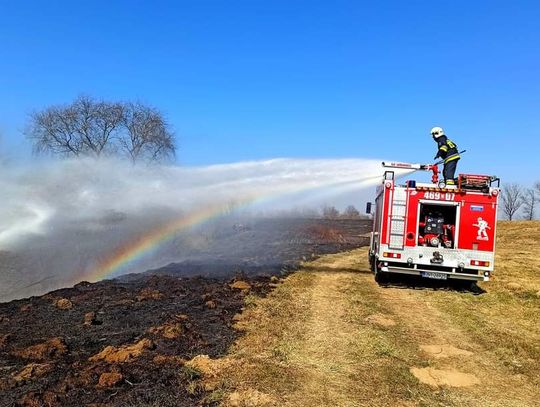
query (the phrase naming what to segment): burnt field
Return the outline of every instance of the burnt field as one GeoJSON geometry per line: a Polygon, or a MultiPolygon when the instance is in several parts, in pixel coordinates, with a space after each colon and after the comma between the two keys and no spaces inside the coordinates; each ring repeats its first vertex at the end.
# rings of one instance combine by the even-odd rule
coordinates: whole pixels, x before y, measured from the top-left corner
{"type": "MultiPolygon", "coordinates": [[[[127,273],[142,273],[148,270],[153,274],[173,274],[177,276],[192,276],[225,277],[240,271],[250,274],[279,273],[282,268],[292,268],[302,259],[308,259],[319,254],[333,253],[362,245],[367,239],[361,236],[367,231],[368,223],[362,220],[334,220],[291,218],[259,218],[247,216],[225,216],[178,233],[163,242],[133,264],[127,264],[114,277],[130,278],[127,273]]],[[[39,295],[86,280],[84,269],[90,264],[90,269],[104,257],[109,255],[135,236],[143,236],[155,227],[147,218],[133,216],[124,218],[118,213],[116,218],[107,217],[71,224],[69,228],[51,229],[46,236],[36,236],[28,239],[28,243],[12,252],[0,250],[0,302],[39,295]]],[[[158,226],[165,224],[163,219],[154,219],[158,226]]]]}
{"type": "Polygon", "coordinates": [[[225,354],[232,343],[240,334],[234,327],[236,317],[250,298],[265,296],[280,279],[302,261],[323,254],[348,250],[365,244],[370,222],[358,220],[288,220],[271,224],[270,219],[248,224],[234,224],[223,231],[229,242],[212,256],[212,245],[206,245],[196,258],[137,275],[133,274],[92,284],[85,282],[41,296],[0,304],[0,406],[187,406],[216,404],[215,392],[209,393],[197,383],[207,357],[214,358],[225,354]]]}
{"type": "MultiPolygon", "coordinates": [[[[365,220],[335,219],[293,219],[241,219],[237,221],[226,220],[207,227],[183,241],[178,242],[178,247],[188,247],[187,253],[183,253],[179,250],[177,254],[184,259],[179,262],[172,262],[166,266],[149,270],[144,274],[183,276],[225,277],[238,273],[250,275],[259,275],[278,274],[283,271],[292,270],[302,261],[309,260],[319,255],[339,252],[353,249],[370,243],[367,234],[371,229],[371,221],[365,220]]],[[[122,279],[130,279],[132,275],[124,275],[122,279]]]]}

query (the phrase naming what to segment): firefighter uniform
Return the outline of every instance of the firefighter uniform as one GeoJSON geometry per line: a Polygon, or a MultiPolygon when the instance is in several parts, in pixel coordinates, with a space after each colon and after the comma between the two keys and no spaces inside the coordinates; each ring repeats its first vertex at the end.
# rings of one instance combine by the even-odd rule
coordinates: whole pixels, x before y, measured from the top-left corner
{"type": "Polygon", "coordinates": [[[444,159],[443,177],[447,185],[455,185],[455,174],[458,162],[460,158],[459,152],[457,148],[457,145],[450,140],[444,135],[443,135],[435,139],[438,144],[438,152],[434,159],[440,158],[444,159]]]}

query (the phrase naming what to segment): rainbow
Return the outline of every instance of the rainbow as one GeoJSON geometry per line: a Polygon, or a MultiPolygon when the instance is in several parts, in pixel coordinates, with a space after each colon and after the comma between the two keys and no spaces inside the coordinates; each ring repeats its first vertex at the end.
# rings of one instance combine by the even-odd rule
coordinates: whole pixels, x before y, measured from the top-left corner
{"type": "MultiPolygon", "coordinates": [[[[191,212],[166,224],[151,230],[145,234],[126,242],[101,259],[91,270],[82,273],[84,280],[92,282],[109,278],[116,274],[129,264],[133,263],[175,236],[177,233],[221,216],[230,211],[230,206],[222,204],[208,206],[191,212]]],[[[313,185],[307,187],[262,193],[247,197],[240,201],[235,202],[235,209],[260,203],[293,193],[297,193],[327,187],[357,187],[363,182],[353,181],[346,181],[339,183],[332,183],[313,185]]]]}
{"type": "Polygon", "coordinates": [[[152,229],[147,233],[137,237],[123,244],[101,259],[98,263],[89,273],[85,273],[85,279],[92,282],[108,278],[116,273],[129,264],[135,262],[154,249],[171,238],[179,232],[224,214],[225,207],[215,207],[207,207],[203,209],[192,212],[185,216],[168,223],[160,227],[152,229]]]}

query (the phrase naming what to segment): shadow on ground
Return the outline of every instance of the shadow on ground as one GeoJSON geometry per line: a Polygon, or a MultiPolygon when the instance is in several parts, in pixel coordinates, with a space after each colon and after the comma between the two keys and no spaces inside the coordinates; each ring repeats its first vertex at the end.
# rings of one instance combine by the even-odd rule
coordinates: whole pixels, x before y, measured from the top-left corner
{"type": "Polygon", "coordinates": [[[399,274],[391,274],[385,277],[385,281],[378,283],[380,287],[389,288],[413,289],[417,290],[450,291],[466,293],[470,293],[476,295],[480,295],[486,293],[487,291],[480,287],[474,282],[463,280],[457,280],[453,279],[445,280],[438,280],[425,278],[418,276],[399,274]]]}
{"type": "Polygon", "coordinates": [[[320,266],[302,265],[300,269],[311,272],[340,272],[366,274],[372,274],[372,272],[368,270],[353,268],[339,268],[320,266]]]}

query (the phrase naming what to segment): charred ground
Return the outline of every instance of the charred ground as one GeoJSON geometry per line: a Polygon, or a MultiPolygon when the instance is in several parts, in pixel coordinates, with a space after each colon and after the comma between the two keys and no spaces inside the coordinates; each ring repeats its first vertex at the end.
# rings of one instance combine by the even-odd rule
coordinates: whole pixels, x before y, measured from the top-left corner
{"type": "MultiPolygon", "coordinates": [[[[265,296],[281,274],[295,267],[301,260],[323,254],[348,250],[365,244],[369,222],[356,220],[280,222],[277,235],[267,220],[254,229],[252,225],[234,225],[235,238],[230,242],[246,254],[241,262],[234,263],[224,250],[214,262],[184,262],[147,273],[92,284],[83,282],[73,287],[54,291],[42,296],[0,304],[0,406],[69,406],[73,405],[116,406],[189,406],[214,403],[197,384],[200,372],[184,363],[198,355],[220,356],[224,354],[239,334],[233,327],[235,317],[242,309],[249,296],[265,296]],[[257,255],[253,245],[265,231],[273,230],[274,239],[266,242],[257,255]],[[207,277],[188,277],[197,274],[207,277]]],[[[210,245],[205,249],[211,253],[210,245]]]]}

